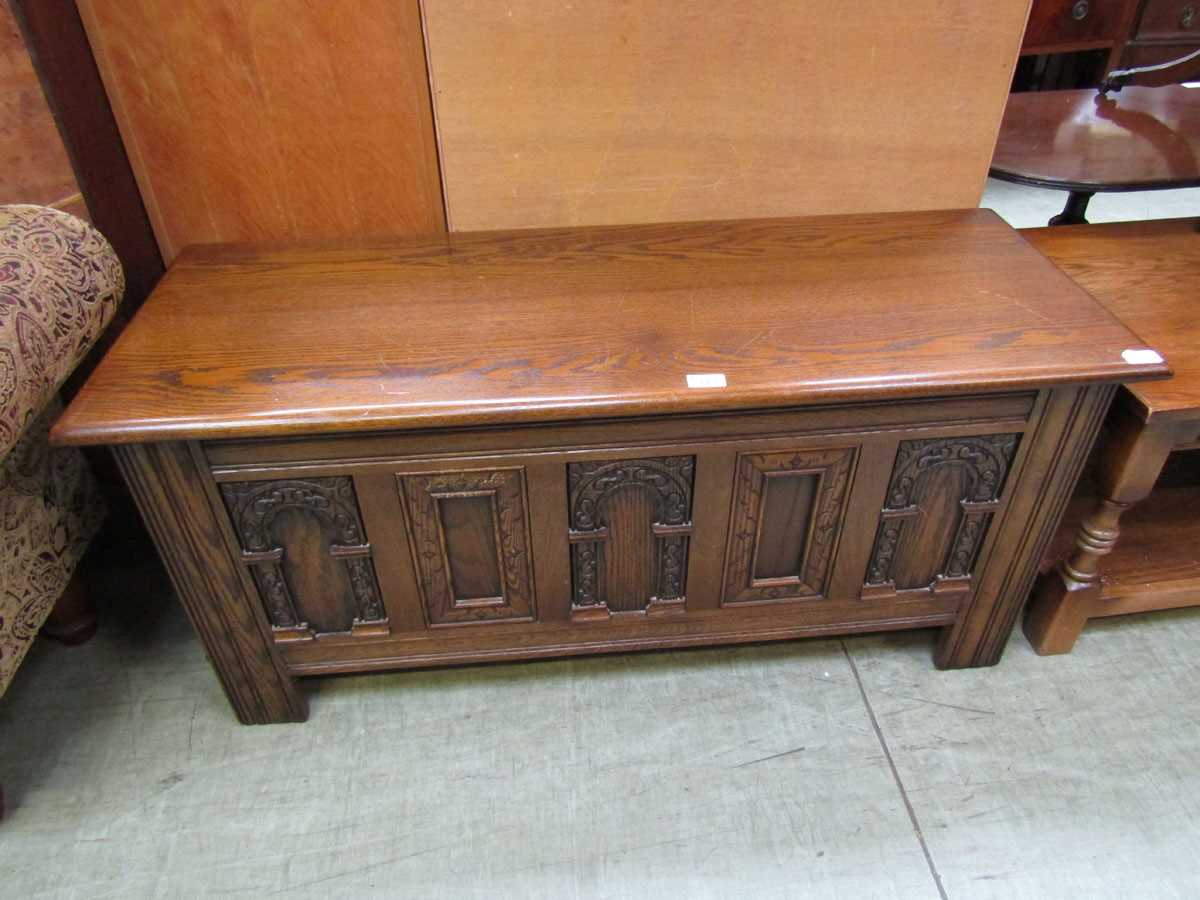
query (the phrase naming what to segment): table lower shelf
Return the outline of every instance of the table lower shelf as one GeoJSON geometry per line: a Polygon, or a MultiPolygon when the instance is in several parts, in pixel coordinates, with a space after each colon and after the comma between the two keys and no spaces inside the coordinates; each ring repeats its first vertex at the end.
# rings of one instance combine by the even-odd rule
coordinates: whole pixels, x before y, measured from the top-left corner
{"type": "MultiPolygon", "coordinates": [[[[1175,454],[1151,496],[1131,509],[1121,518],[1120,535],[1115,548],[1102,562],[1103,581],[1100,595],[1089,605],[1088,618],[1200,605],[1200,453],[1175,454]]],[[[1095,506],[1095,495],[1086,481],[1072,501],[1043,563],[1043,572],[1070,553],[1080,522],[1095,506]]]]}

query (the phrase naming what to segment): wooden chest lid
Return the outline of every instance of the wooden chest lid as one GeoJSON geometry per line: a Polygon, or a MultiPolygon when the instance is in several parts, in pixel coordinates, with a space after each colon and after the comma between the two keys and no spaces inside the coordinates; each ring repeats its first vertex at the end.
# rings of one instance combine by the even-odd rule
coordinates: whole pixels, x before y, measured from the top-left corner
{"type": "Polygon", "coordinates": [[[1165,376],[1166,364],[1127,364],[1121,351],[1142,346],[1133,334],[990,211],[963,211],[456,234],[422,238],[313,244],[215,245],[187,248],[58,422],[53,439],[74,444],[351,432],[779,407],[1006,390],[1165,376]]]}

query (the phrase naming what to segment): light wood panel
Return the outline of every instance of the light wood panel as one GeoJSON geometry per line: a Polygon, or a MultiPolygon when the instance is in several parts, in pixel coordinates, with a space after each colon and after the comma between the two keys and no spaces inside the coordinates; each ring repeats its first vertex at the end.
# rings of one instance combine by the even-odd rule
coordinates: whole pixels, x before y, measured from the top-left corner
{"type": "Polygon", "coordinates": [[[9,6],[0,3],[0,203],[32,203],[56,206],[76,215],[87,216],[87,211],[79,192],[70,163],[31,61],[9,6]]]}
{"type": "Polygon", "coordinates": [[[548,0],[515,0],[497,5],[459,0],[424,0],[424,10],[450,226],[456,230],[968,207],[978,204],[1023,31],[1028,0],[970,2],[863,0],[839,10],[825,3],[765,0],[720,4],[657,1],[565,4],[548,0]]]}
{"type": "Polygon", "coordinates": [[[445,229],[419,10],[414,0],[83,0],[78,2],[164,256],[168,263],[187,243],[431,232],[445,229]]]}

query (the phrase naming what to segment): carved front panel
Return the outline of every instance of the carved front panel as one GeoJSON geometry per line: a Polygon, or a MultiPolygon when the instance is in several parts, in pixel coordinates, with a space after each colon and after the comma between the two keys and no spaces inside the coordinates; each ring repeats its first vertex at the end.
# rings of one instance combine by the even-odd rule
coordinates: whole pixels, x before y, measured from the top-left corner
{"type": "Polygon", "coordinates": [[[695,457],[680,456],[578,463],[568,464],[569,519],[572,563],[573,605],[578,618],[605,617],[613,612],[661,612],[684,607],[695,457]]]}
{"type": "Polygon", "coordinates": [[[943,583],[967,584],[995,513],[1020,437],[1017,433],[995,435],[911,440],[900,443],[865,582],[868,589],[905,590],[931,588],[943,583]]]}
{"type": "Polygon", "coordinates": [[[846,448],[773,453],[747,453],[739,454],[724,582],[722,604],[821,597],[825,592],[841,523],[856,451],[846,448]]]}
{"type": "Polygon", "coordinates": [[[242,547],[242,560],[250,569],[277,640],[304,639],[327,633],[387,633],[387,620],[351,477],[333,477],[223,483],[219,488],[242,547]]]}
{"type": "Polygon", "coordinates": [[[536,615],[523,469],[515,468],[397,475],[411,547],[427,621],[431,626],[531,619],[536,615]]]}

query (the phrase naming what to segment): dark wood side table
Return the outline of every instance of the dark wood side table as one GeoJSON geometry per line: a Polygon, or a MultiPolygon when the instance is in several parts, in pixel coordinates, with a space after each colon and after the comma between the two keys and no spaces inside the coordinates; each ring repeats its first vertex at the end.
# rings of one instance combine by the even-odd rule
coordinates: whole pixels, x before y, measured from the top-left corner
{"type": "Polygon", "coordinates": [[[1086,224],[1086,207],[1096,192],[1124,192],[1200,186],[1200,90],[1173,85],[1158,88],[1126,87],[1117,93],[1102,95],[1092,90],[1027,92],[1009,95],[989,175],[1002,180],[1070,192],[1064,211],[1050,220],[1050,225],[1086,224]]]}
{"type": "Polygon", "coordinates": [[[304,718],[298,676],[919,627],[940,628],[936,660],[943,668],[997,662],[1118,382],[1167,375],[1168,366],[1123,359],[1138,339],[990,211],[973,211],[523,231],[339,244],[194,247],[183,253],[54,429],[58,442],[111,444],[236,712],[245,723],[304,718]]]}
{"type": "Polygon", "coordinates": [[[1089,618],[1200,604],[1200,473],[1194,465],[1179,484],[1154,488],[1170,453],[1200,446],[1200,221],[1185,219],[1026,230],[1023,235],[1142,337],[1169,357],[1176,374],[1171,381],[1127,385],[1118,392],[1106,433],[1097,449],[1096,496],[1079,496],[1080,516],[1069,516],[1061,541],[1065,558],[1039,582],[1025,619],[1025,632],[1039,654],[1068,653],[1089,618]],[[1119,521],[1128,515],[1128,534],[1122,535],[1119,521]]]}

